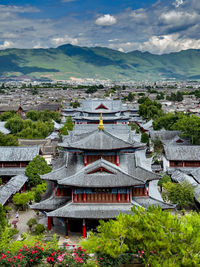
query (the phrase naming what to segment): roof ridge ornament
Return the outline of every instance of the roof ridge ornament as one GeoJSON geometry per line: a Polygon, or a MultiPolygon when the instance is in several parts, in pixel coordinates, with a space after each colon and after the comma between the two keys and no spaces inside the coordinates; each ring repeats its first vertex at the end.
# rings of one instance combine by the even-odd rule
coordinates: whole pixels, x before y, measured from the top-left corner
{"type": "Polygon", "coordinates": [[[100,118],[98,129],[101,131],[104,130],[103,118],[102,113],[101,111],[100,118]]]}

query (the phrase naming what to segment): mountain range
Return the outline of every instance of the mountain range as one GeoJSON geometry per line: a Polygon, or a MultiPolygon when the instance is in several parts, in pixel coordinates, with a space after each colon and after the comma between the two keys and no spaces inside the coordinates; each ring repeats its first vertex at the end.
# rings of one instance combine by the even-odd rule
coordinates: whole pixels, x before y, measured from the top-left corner
{"type": "Polygon", "coordinates": [[[38,49],[8,49],[0,51],[0,78],[10,78],[24,75],[31,77],[52,79],[50,80],[69,79],[70,77],[79,78],[84,78],[109,79],[114,81],[139,80],[146,80],[155,81],[164,79],[191,80],[195,80],[200,79],[200,50],[191,49],[162,55],[157,55],[146,52],[134,51],[126,53],[103,47],[95,47],[91,48],[87,47],[82,47],[66,44],[56,48],[38,49]]]}

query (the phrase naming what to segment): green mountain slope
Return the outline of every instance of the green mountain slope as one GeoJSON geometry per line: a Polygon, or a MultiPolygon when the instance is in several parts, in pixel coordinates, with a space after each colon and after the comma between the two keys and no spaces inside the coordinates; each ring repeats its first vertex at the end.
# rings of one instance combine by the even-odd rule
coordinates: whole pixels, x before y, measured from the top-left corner
{"type": "Polygon", "coordinates": [[[0,51],[0,78],[5,77],[25,75],[33,76],[39,78],[45,77],[52,79],[67,79],[71,77],[82,78],[93,78],[117,80],[159,80],[165,78],[175,78],[179,80],[192,79],[200,79],[200,50],[192,50],[192,49],[179,52],[161,55],[156,55],[146,52],[135,51],[128,53],[124,53],[114,50],[106,48],[98,47],[91,48],[74,46],[67,44],[57,48],[41,49],[9,49],[0,51]]]}

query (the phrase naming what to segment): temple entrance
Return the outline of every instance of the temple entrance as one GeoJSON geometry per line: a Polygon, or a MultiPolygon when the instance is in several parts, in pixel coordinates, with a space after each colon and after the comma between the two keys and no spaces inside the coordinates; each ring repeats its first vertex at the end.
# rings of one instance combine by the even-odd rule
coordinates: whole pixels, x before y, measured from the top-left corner
{"type": "Polygon", "coordinates": [[[83,221],[82,219],[70,219],[69,222],[69,231],[72,232],[77,232],[82,233],[83,221]]]}
{"type": "Polygon", "coordinates": [[[96,232],[97,225],[98,227],[99,225],[99,220],[91,219],[87,219],[86,222],[86,227],[87,231],[92,231],[96,232]]]}

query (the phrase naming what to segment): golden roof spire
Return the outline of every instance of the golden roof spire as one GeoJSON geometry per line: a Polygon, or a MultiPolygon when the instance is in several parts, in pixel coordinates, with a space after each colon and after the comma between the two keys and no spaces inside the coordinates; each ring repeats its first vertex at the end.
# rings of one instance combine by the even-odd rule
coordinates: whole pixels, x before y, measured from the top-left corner
{"type": "Polygon", "coordinates": [[[103,120],[102,112],[101,111],[100,118],[98,129],[101,131],[104,129],[103,120]]]}

